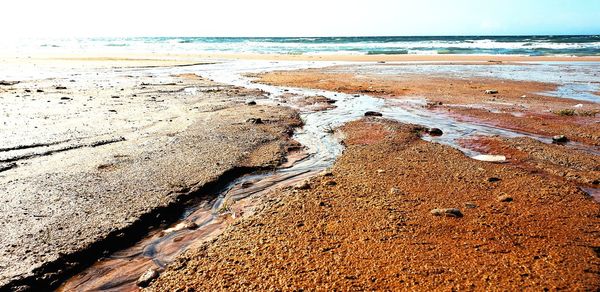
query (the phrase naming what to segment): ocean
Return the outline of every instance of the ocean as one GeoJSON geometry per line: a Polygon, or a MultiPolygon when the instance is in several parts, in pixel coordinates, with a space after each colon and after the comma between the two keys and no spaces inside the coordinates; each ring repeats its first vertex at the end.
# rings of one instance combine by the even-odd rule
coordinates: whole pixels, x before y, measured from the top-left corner
{"type": "Polygon", "coordinates": [[[366,37],[274,37],[270,38],[254,37],[143,37],[107,38],[23,39],[0,42],[0,52],[24,54],[33,53],[73,53],[96,52],[177,53],[248,53],[271,54],[310,55],[343,54],[360,55],[385,54],[416,54],[420,55],[443,54],[475,54],[543,56],[587,56],[600,55],[600,35],[572,35],[568,36],[412,36],[366,37]]]}

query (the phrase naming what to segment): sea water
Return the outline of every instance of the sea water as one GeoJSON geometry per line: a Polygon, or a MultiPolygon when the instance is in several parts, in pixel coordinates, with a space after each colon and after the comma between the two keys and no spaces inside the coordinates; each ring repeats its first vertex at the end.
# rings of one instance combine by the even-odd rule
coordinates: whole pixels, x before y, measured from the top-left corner
{"type": "Polygon", "coordinates": [[[567,56],[600,55],[600,35],[563,35],[561,36],[395,36],[373,37],[151,37],[103,38],[29,38],[6,40],[0,42],[0,53],[16,53],[23,54],[44,53],[125,52],[148,53],[246,53],[269,54],[310,55],[345,54],[360,55],[385,54],[417,54],[421,55],[442,54],[477,54],[541,56],[556,55],[567,56]]]}

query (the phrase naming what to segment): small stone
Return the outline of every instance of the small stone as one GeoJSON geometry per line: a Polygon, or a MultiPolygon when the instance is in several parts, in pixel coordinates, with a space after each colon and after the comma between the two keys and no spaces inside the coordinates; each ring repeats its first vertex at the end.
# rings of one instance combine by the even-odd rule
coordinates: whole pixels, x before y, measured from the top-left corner
{"type": "Polygon", "coordinates": [[[385,173],[385,170],[381,169],[378,169],[377,172],[379,174],[385,173]]]}
{"type": "Polygon", "coordinates": [[[334,181],[330,180],[331,181],[325,181],[323,184],[323,185],[328,186],[334,186],[338,184],[334,181]]]}
{"type": "Polygon", "coordinates": [[[26,89],[24,90],[26,93],[30,93],[32,91],[30,89],[26,89]]]}
{"type": "Polygon", "coordinates": [[[120,98],[120,96],[113,95],[115,96],[111,96],[111,98],[116,99],[120,98]]]}
{"type": "Polygon", "coordinates": [[[154,279],[158,278],[159,274],[157,270],[153,268],[149,268],[144,274],[143,273],[137,281],[136,285],[143,288],[148,286],[154,279]]]}
{"type": "Polygon", "coordinates": [[[248,100],[247,102],[246,100],[246,105],[250,105],[250,106],[258,104],[253,100],[248,100]]]}
{"type": "Polygon", "coordinates": [[[429,128],[431,129],[427,129],[429,130],[427,131],[429,135],[434,136],[439,136],[443,135],[443,131],[441,129],[437,128],[429,128]]]}
{"type": "Polygon", "coordinates": [[[394,195],[398,195],[402,194],[402,191],[400,189],[396,188],[391,188],[390,190],[390,194],[394,195]]]}
{"type": "Polygon", "coordinates": [[[364,113],[364,116],[368,117],[370,116],[377,117],[381,117],[382,115],[382,113],[374,111],[368,111],[364,113]]]}
{"type": "Polygon", "coordinates": [[[498,94],[498,91],[496,90],[485,90],[485,94],[498,94]]]}
{"type": "Polygon", "coordinates": [[[501,180],[500,178],[494,177],[490,177],[486,180],[489,182],[497,182],[501,180]]]}
{"type": "Polygon", "coordinates": [[[248,181],[246,181],[241,184],[241,188],[247,188],[253,185],[253,183],[248,181]]]}
{"type": "Polygon", "coordinates": [[[462,212],[458,209],[454,208],[445,208],[439,209],[438,208],[431,210],[431,212],[430,213],[435,216],[440,216],[453,217],[458,218],[463,216],[462,212]]]}
{"type": "Polygon", "coordinates": [[[473,209],[478,207],[478,205],[475,205],[477,204],[471,202],[467,202],[466,204],[465,202],[465,207],[468,208],[473,209]]]}
{"type": "Polygon", "coordinates": [[[311,188],[310,182],[306,180],[296,185],[294,188],[298,190],[307,190],[311,188]]]}
{"type": "Polygon", "coordinates": [[[41,89],[37,89],[36,92],[38,93],[42,93],[45,91],[41,89]]]}
{"type": "Polygon", "coordinates": [[[67,97],[62,97],[59,99],[64,100],[70,100],[73,98],[67,97]]]}
{"type": "Polygon", "coordinates": [[[471,158],[481,161],[498,163],[505,162],[506,162],[506,157],[503,155],[478,155],[471,158]]]}
{"type": "Polygon", "coordinates": [[[185,221],[184,224],[184,226],[186,229],[193,230],[197,229],[199,227],[195,222],[191,221],[185,221]]]}
{"type": "Polygon", "coordinates": [[[527,95],[522,95],[521,98],[527,98],[527,95]]]}
{"type": "Polygon", "coordinates": [[[246,121],[247,123],[256,124],[263,124],[263,122],[261,118],[251,118],[246,121]]]}
{"type": "Polygon", "coordinates": [[[500,202],[512,202],[513,200],[513,198],[511,196],[507,195],[502,195],[497,198],[497,200],[500,202]]]}
{"type": "Polygon", "coordinates": [[[568,142],[568,138],[564,135],[556,135],[555,137],[554,135],[552,139],[554,143],[563,143],[568,142]]]}
{"type": "Polygon", "coordinates": [[[324,170],[318,175],[325,177],[329,177],[333,176],[333,173],[329,170],[324,170]]]}
{"type": "Polygon", "coordinates": [[[60,90],[65,90],[68,89],[64,86],[56,86],[55,89],[60,90]]]}

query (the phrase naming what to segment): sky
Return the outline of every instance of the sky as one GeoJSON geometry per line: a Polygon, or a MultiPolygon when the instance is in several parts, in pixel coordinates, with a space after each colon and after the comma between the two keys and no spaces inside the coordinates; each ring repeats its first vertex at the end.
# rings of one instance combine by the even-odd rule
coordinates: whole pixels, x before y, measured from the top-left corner
{"type": "Polygon", "coordinates": [[[241,0],[191,1],[175,0],[2,0],[0,23],[3,37],[99,37],[144,36],[317,36],[468,35],[600,34],[600,0],[403,0],[305,0],[301,1],[269,0],[245,1],[241,0]]]}

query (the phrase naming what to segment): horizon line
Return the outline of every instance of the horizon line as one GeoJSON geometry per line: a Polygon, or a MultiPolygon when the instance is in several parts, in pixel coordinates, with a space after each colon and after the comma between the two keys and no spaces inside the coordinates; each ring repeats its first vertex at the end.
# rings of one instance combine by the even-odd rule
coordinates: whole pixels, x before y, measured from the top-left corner
{"type": "Polygon", "coordinates": [[[199,35],[195,36],[187,35],[133,35],[125,36],[121,35],[105,36],[13,36],[16,38],[36,38],[41,39],[78,38],[351,38],[355,37],[368,38],[402,37],[549,37],[572,36],[600,37],[600,33],[592,33],[588,34],[502,34],[498,35],[490,34],[479,34],[467,35],[469,34],[461,35],[460,34],[454,35],[377,35],[347,35],[325,36],[221,36],[199,35]]]}

